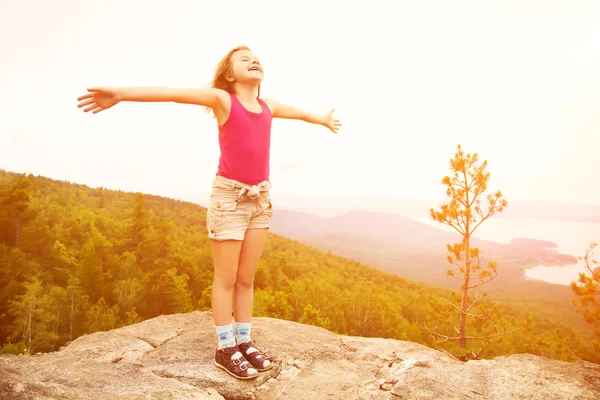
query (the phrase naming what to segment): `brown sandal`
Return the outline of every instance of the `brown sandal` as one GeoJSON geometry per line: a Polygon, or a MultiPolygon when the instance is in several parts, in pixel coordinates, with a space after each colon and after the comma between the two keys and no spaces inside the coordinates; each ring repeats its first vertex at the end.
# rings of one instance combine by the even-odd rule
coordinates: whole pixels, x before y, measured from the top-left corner
{"type": "Polygon", "coordinates": [[[233,347],[228,347],[216,350],[214,364],[227,372],[231,375],[239,379],[253,379],[259,376],[257,372],[252,373],[248,370],[254,369],[237,346],[233,347]],[[239,357],[235,356],[239,353],[239,357]]]}
{"type": "Polygon", "coordinates": [[[243,355],[256,370],[261,371],[265,371],[270,369],[274,366],[277,359],[275,356],[264,350],[259,350],[256,346],[254,340],[238,344],[239,349],[243,355]],[[269,361],[269,364],[265,366],[266,361],[269,361]]]}

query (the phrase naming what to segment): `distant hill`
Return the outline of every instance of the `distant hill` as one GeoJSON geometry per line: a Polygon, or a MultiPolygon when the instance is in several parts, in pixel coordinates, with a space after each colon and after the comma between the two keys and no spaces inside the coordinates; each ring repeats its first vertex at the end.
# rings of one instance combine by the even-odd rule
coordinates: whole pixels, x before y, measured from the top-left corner
{"type": "Polygon", "coordinates": [[[397,214],[380,212],[358,211],[352,211],[336,217],[322,217],[310,213],[285,210],[276,210],[271,222],[272,231],[282,235],[297,238],[335,232],[356,234],[379,239],[398,245],[398,240],[426,246],[439,242],[443,242],[456,239],[458,235],[415,221],[410,218],[397,214]]]}
{"type": "MultiPolygon", "coordinates": [[[[446,244],[460,242],[459,234],[437,228],[397,214],[364,211],[347,213],[336,217],[323,217],[303,212],[276,209],[271,222],[271,231],[298,240],[324,251],[328,251],[375,266],[382,270],[432,285],[456,290],[461,286],[456,278],[449,278],[446,271],[452,267],[446,260],[446,244]]],[[[518,299],[522,307],[536,309],[544,303],[544,309],[552,308],[551,314],[560,309],[568,316],[572,308],[571,301],[574,297],[569,287],[526,279],[524,272],[527,267],[541,264],[548,265],[561,265],[577,263],[577,258],[544,248],[557,247],[552,243],[540,241],[532,239],[521,238],[509,244],[473,239],[472,244],[480,248],[483,256],[483,264],[492,261],[498,262],[500,274],[497,278],[484,287],[497,300],[511,303],[518,299]]],[[[585,326],[579,316],[571,315],[569,321],[581,327],[585,326]]]]}
{"type": "MultiPolygon", "coordinates": [[[[321,216],[337,216],[356,211],[380,212],[415,217],[428,217],[430,208],[437,208],[445,199],[422,199],[400,198],[377,196],[301,196],[280,194],[275,188],[271,194],[276,210],[304,212],[321,216]]],[[[521,218],[584,222],[600,222],[600,205],[574,205],[548,202],[513,200],[509,199],[509,206],[505,211],[493,218],[521,218]]],[[[209,194],[190,194],[183,199],[206,206],[209,194]]]]}
{"type": "MultiPolygon", "coordinates": [[[[398,214],[377,212],[355,211],[335,217],[323,217],[303,212],[279,210],[274,213],[271,223],[271,231],[289,237],[309,242],[319,242],[323,248],[326,244],[343,245],[347,247],[358,248],[377,253],[389,259],[412,252],[418,255],[426,253],[435,257],[442,256],[444,261],[446,244],[459,242],[462,238],[458,234],[428,225],[398,214]]],[[[484,255],[492,259],[497,258],[519,264],[518,270],[522,273],[527,266],[543,263],[550,265],[562,265],[577,262],[575,257],[559,254],[549,249],[557,246],[553,243],[539,241],[534,239],[518,238],[510,244],[500,243],[473,238],[472,243],[485,251],[484,255]]]]}

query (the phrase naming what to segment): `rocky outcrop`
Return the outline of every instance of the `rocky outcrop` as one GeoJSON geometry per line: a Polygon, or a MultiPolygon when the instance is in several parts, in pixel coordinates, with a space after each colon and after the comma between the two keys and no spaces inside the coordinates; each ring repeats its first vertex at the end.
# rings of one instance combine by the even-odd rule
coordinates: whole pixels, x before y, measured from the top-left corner
{"type": "Polygon", "coordinates": [[[211,314],[206,312],[162,316],[120,329],[82,336],[57,352],[30,356],[5,355],[0,357],[0,399],[293,399],[360,399],[364,400],[403,399],[545,399],[600,399],[600,365],[581,361],[568,363],[531,355],[512,355],[486,360],[462,362],[447,354],[415,343],[386,339],[341,336],[316,327],[269,318],[254,318],[253,335],[259,346],[266,347],[278,354],[281,360],[275,367],[251,381],[239,381],[214,366],[215,337],[211,314]]]}

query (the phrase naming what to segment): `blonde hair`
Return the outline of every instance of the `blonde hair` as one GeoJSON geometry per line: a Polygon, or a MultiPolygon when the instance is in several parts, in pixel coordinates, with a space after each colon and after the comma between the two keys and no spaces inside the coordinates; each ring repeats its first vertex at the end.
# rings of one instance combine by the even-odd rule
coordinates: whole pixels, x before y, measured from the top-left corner
{"type": "MultiPolygon", "coordinates": [[[[233,66],[231,60],[232,56],[238,51],[242,50],[246,50],[251,51],[246,45],[242,45],[235,48],[228,52],[226,56],[224,56],[217,66],[215,72],[212,83],[212,87],[221,89],[226,91],[230,93],[234,93],[234,89],[233,82],[229,81],[226,77],[233,75],[233,66]]],[[[260,84],[258,90],[258,97],[260,97],[260,84]]]]}
{"type": "MultiPolygon", "coordinates": [[[[215,69],[215,73],[210,87],[221,89],[229,93],[234,93],[234,82],[229,81],[227,78],[233,74],[233,66],[231,60],[232,56],[238,51],[243,50],[251,51],[246,45],[240,45],[229,51],[221,60],[217,65],[215,69]]],[[[207,106],[206,111],[208,114],[213,110],[207,106]]],[[[260,84],[258,87],[258,97],[260,97],[260,84]]]]}

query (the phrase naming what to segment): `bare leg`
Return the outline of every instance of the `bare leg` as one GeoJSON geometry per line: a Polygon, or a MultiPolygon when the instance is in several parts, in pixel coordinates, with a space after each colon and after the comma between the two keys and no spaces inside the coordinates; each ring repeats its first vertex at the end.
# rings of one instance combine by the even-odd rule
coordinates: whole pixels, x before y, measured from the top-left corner
{"type": "Polygon", "coordinates": [[[235,318],[236,322],[251,322],[253,309],[253,302],[254,296],[253,285],[254,275],[259,261],[263,251],[267,234],[267,228],[263,229],[250,229],[246,231],[245,237],[241,249],[237,271],[237,277],[235,281],[234,294],[234,300],[235,318]]]}
{"type": "Polygon", "coordinates": [[[238,240],[232,240],[222,241],[212,240],[212,250],[214,262],[214,276],[211,300],[214,324],[220,326],[230,324],[232,320],[232,302],[234,289],[242,245],[242,241],[238,240]]]}

